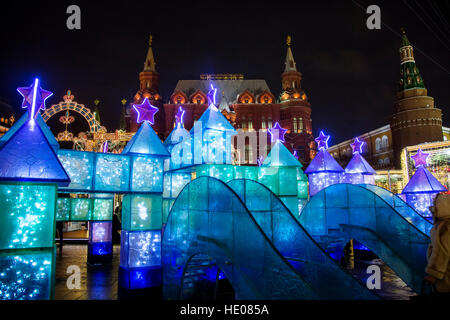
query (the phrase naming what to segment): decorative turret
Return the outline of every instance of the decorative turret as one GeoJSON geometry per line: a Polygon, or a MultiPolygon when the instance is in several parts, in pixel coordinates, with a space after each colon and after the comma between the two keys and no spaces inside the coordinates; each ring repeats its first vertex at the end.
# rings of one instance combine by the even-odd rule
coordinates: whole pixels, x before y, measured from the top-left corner
{"type": "Polygon", "coordinates": [[[365,159],[361,156],[362,148],[365,143],[364,141],[360,141],[357,137],[351,145],[353,152],[353,156],[345,168],[345,172],[342,176],[341,181],[342,183],[359,184],[375,184],[375,180],[374,176],[376,172],[365,159]]]}
{"type": "Polygon", "coordinates": [[[287,51],[285,61],[285,66],[284,71],[281,76],[282,86],[282,91],[279,96],[279,100],[281,104],[280,113],[280,124],[287,129],[286,139],[287,145],[292,147],[292,151],[298,155],[299,161],[306,163],[310,162],[311,147],[313,143],[311,113],[311,108],[306,95],[301,86],[302,75],[297,69],[296,63],[294,59],[291,47],[291,36],[287,36],[287,51]]]}
{"type": "Polygon", "coordinates": [[[428,96],[424,83],[414,59],[413,48],[408,39],[403,28],[402,33],[401,46],[399,50],[400,56],[400,78],[398,87],[398,91],[396,95],[397,99],[394,104],[394,112],[390,121],[390,125],[393,137],[395,163],[397,168],[400,168],[400,155],[404,147],[430,142],[442,141],[443,137],[442,132],[442,114],[441,110],[434,107],[434,99],[428,96]]]}
{"type": "Polygon", "coordinates": [[[401,64],[400,77],[398,91],[401,92],[405,90],[412,89],[424,89],[423,94],[426,96],[427,92],[422,78],[417,67],[414,59],[413,48],[410,44],[408,39],[406,35],[405,29],[402,28],[402,46],[399,50],[400,54],[400,60],[401,64]]]}
{"type": "Polygon", "coordinates": [[[132,107],[133,104],[141,104],[146,97],[151,104],[156,106],[162,111],[157,114],[154,127],[158,134],[162,137],[165,130],[164,111],[162,100],[162,98],[159,93],[159,74],[156,70],[156,64],[153,53],[152,46],[152,35],[150,35],[149,42],[149,46],[143,70],[139,75],[140,86],[139,90],[135,95],[132,102],[129,106],[127,120],[128,130],[132,132],[137,131],[138,127],[136,120],[136,116],[137,116],[132,107]]]}

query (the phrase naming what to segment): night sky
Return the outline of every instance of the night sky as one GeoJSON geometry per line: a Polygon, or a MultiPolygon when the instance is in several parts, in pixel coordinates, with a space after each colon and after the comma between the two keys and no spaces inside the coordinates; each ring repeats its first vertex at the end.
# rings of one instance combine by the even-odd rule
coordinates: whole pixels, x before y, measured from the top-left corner
{"type": "Polygon", "coordinates": [[[450,84],[449,38],[450,2],[420,1],[341,1],[280,1],[200,2],[146,1],[141,3],[128,1],[85,3],[77,1],[60,1],[53,3],[39,1],[4,4],[0,13],[1,35],[0,66],[0,98],[20,113],[21,96],[15,91],[17,87],[30,85],[36,76],[40,77],[43,88],[54,92],[54,96],[47,100],[47,106],[60,102],[67,89],[71,89],[76,101],[92,108],[95,98],[101,101],[99,106],[102,122],[110,131],[118,127],[122,98],[130,99],[138,89],[138,74],[142,69],[147,51],[149,33],[153,34],[153,49],[160,78],[160,93],[167,102],[179,79],[199,79],[199,75],[205,73],[243,73],[246,79],[265,79],[274,95],[278,96],[281,89],[280,76],[283,70],[286,51],[285,39],[289,33],[292,37],[292,48],[298,69],[303,75],[302,86],[311,101],[314,135],[323,130],[332,135],[331,145],[389,123],[399,76],[400,27],[405,27],[410,41],[415,47],[415,58],[429,94],[435,98],[436,106],[443,110],[443,125],[449,126],[450,84]],[[382,30],[367,30],[366,25],[367,14],[355,2],[366,8],[370,3],[381,6],[382,30]],[[66,25],[66,7],[72,3],[81,6],[81,30],[67,30],[66,25]]]}

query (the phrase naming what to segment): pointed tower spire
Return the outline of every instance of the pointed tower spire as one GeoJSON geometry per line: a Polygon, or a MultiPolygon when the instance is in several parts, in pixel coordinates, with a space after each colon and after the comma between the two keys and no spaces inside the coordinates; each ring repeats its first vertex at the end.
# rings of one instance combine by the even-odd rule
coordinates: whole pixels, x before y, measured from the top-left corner
{"type": "Polygon", "coordinates": [[[416,65],[414,58],[413,48],[410,43],[406,35],[406,32],[404,28],[401,28],[402,36],[401,42],[401,46],[399,50],[400,54],[401,69],[400,74],[400,78],[398,92],[410,89],[426,89],[422,78],[416,65]]]}
{"type": "Polygon", "coordinates": [[[291,36],[289,35],[288,34],[286,42],[287,46],[287,52],[285,64],[285,68],[284,72],[297,72],[296,64],[294,59],[293,56],[291,48],[291,36]]]}
{"type": "Polygon", "coordinates": [[[156,64],[153,53],[152,48],[152,35],[150,35],[149,38],[149,48],[147,54],[146,59],[144,63],[144,70],[142,71],[151,71],[155,72],[156,70],[155,66],[156,64]]]}

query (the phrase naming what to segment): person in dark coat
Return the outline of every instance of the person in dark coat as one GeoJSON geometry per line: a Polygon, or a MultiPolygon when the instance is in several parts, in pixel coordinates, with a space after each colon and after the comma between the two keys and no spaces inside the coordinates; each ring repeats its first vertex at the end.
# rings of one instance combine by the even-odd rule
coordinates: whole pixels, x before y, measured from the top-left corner
{"type": "Polygon", "coordinates": [[[117,206],[114,211],[112,223],[112,238],[113,244],[120,244],[120,238],[121,226],[121,222],[118,216],[120,208],[117,206]]]}

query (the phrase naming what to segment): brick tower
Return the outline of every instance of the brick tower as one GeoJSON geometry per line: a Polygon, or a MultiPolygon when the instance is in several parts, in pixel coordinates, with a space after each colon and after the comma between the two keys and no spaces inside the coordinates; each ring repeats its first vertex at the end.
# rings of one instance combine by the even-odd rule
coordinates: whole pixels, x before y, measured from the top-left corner
{"type": "Polygon", "coordinates": [[[126,115],[127,131],[132,132],[136,132],[139,126],[136,122],[137,115],[132,105],[135,104],[141,104],[146,97],[152,105],[158,107],[159,111],[155,115],[155,123],[153,127],[154,129],[161,138],[164,136],[164,126],[165,122],[164,117],[164,111],[162,99],[159,93],[159,74],[156,70],[155,65],[156,65],[152,49],[152,37],[150,34],[149,43],[149,47],[144,66],[143,71],[139,73],[140,88],[134,97],[132,103],[128,106],[126,115]]]}
{"type": "Polygon", "coordinates": [[[284,71],[281,76],[282,86],[282,91],[280,95],[280,125],[288,130],[286,136],[286,146],[293,151],[296,151],[300,161],[307,164],[313,157],[314,140],[312,134],[311,107],[307,97],[301,86],[302,75],[297,69],[293,56],[291,48],[291,37],[287,36],[287,51],[284,71]]]}
{"type": "Polygon", "coordinates": [[[442,130],[442,113],[440,109],[434,107],[434,98],[427,95],[427,90],[415,62],[413,52],[413,48],[409,42],[404,29],[402,29],[402,45],[399,50],[400,54],[400,61],[401,65],[399,86],[394,105],[394,112],[390,120],[390,125],[392,133],[395,163],[396,167],[400,169],[400,153],[404,147],[427,142],[442,141],[443,137],[442,130]]]}

